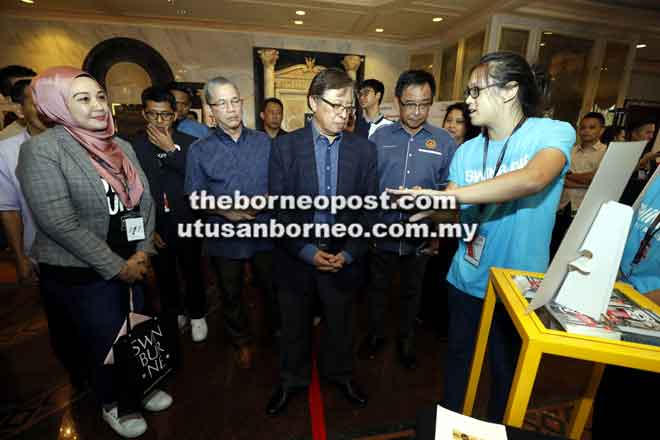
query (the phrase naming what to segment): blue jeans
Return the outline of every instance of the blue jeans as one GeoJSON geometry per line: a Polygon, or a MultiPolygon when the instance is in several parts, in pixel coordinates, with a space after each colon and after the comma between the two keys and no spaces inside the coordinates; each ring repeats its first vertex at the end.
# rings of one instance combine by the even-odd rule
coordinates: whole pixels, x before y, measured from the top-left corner
{"type": "MultiPolygon", "coordinates": [[[[449,328],[448,333],[448,347],[446,358],[443,406],[453,411],[462,412],[467,383],[483,306],[483,299],[477,298],[457,289],[448,283],[449,328]]],[[[489,421],[496,423],[502,422],[514,374],[521,343],[520,338],[502,303],[496,303],[488,344],[488,358],[491,376],[490,397],[487,416],[489,421]]]]}
{"type": "MultiPolygon", "coordinates": [[[[121,387],[115,386],[113,366],[104,364],[105,359],[116,337],[124,322],[128,308],[128,285],[118,280],[100,280],[84,284],[72,285],[54,279],[40,277],[40,287],[42,296],[49,305],[49,329],[52,339],[65,326],[73,331],[69,336],[76,339],[70,344],[80,348],[66,356],[76,357],[67,361],[82,364],[88,369],[92,388],[100,405],[118,402],[119,396],[117,390],[121,387]]],[[[144,301],[142,289],[134,284],[133,289],[134,311],[139,312],[143,309],[144,301]]]]}

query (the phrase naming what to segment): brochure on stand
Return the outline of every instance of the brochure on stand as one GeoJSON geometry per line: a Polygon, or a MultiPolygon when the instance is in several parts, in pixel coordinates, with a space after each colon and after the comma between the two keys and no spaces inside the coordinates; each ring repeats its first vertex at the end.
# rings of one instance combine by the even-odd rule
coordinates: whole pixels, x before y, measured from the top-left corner
{"type": "MultiPolygon", "coordinates": [[[[533,300],[528,307],[528,311],[535,310],[549,303],[557,294],[568,273],[569,264],[573,262],[581,255],[580,250],[601,207],[606,203],[612,201],[618,201],[633,171],[636,167],[646,142],[612,142],[602,160],[582,203],[549,267],[542,284],[533,300]]],[[[612,230],[611,234],[627,235],[627,231],[618,231],[612,230]]]]}

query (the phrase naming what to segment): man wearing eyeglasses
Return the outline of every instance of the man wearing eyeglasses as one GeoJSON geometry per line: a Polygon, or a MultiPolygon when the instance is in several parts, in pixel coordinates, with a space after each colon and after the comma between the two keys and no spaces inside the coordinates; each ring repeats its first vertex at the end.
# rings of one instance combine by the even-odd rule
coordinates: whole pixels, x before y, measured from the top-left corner
{"type": "Polygon", "coordinates": [[[161,297],[161,305],[164,313],[178,322],[179,327],[183,327],[187,320],[184,311],[181,288],[178,277],[177,264],[180,268],[186,285],[185,307],[190,318],[192,338],[195,342],[203,341],[207,335],[207,325],[205,320],[206,304],[200,268],[201,242],[198,238],[179,238],[177,228],[177,224],[194,222],[194,215],[184,191],[185,164],[189,146],[197,139],[173,129],[173,124],[177,117],[175,98],[165,87],[149,87],[142,92],[143,117],[146,123],[145,131],[138,134],[132,141],[138,159],[148,179],[151,192],[157,206],[155,243],[159,254],[152,259],[161,297]]]}
{"type": "MultiPolygon", "coordinates": [[[[377,145],[379,186],[381,193],[388,188],[420,188],[441,189],[446,185],[450,163],[456,148],[453,138],[443,129],[430,125],[427,120],[435,91],[435,81],[431,74],[422,70],[410,70],[401,74],[396,84],[395,99],[399,109],[400,121],[378,129],[369,139],[377,145]]],[[[385,346],[385,331],[386,299],[394,272],[400,271],[400,305],[397,340],[397,350],[399,361],[404,368],[413,370],[416,366],[416,358],[414,346],[414,326],[419,307],[425,271],[430,255],[437,252],[437,241],[427,245],[424,238],[377,239],[369,257],[371,284],[368,290],[369,328],[368,334],[359,347],[359,358],[374,359],[385,346]]],[[[409,214],[402,211],[391,211],[379,213],[379,222],[389,224],[407,221],[409,214]]]]}
{"type": "MultiPolygon", "coordinates": [[[[367,397],[353,379],[352,326],[352,313],[354,294],[364,275],[363,261],[368,248],[368,241],[359,238],[310,236],[306,237],[287,237],[277,242],[273,258],[282,316],[280,383],[267,405],[266,414],[273,416],[283,411],[293,395],[307,388],[311,379],[312,306],[315,291],[321,300],[325,318],[324,338],[319,359],[319,372],[321,377],[337,386],[349,402],[360,407],[367,405],[367,397]]],[[[274,140],[269,169],[269,191],[271,195],[314,196],[377,195],[376,154],[375,146],[365,139],[345,131],[350,115],[355,112],[354,83],[345,71],[330,67],[316,75],[312,81],[308,93],[308,105],[313,114],[311,123],[306,127],[274,140]]],[[[277,221],[282,224],[361,224],[368,229],[370,211],[345,209],[333,214],[328,210],[279,210],[275,213],[277,221]]]]}
{"type": "MultiPolygon", "coordinates": [[[[245,196],[265,196],[268,192],[268,164],[271,146],[271,141],[267,134],[245,127],[242,122],[243,102],[238,87],[225,77],[217,77],[208,81],[204,88],[205,97],[216,122],[217,126],[213,134],[193,144],[188,157],[185,190],[187,194],[204,191],[215,197],[224,195],[233,196],[237,192],[245,196]]],[[[250,262],[257,285],[264,289],[266,314],[272,331],[277,315],[273,300],[274,292],[271,273],[271,260],[272,242],[266,238],[230,238],[226,237],[216,238],[206,237],[205,249],[218,276],[218,286],[222,296],[222,311],[225,328],[235,349],[236,361],[239,368],[247,369],[252,366],[253,339],[245,302],[243,298],[245,265],[250,262]]],[[[221,227],[232,223],[236,228],[242,223],[268,223],[271,214],[250,209],[235,209],[224,210],[216,209],[207,212],[208,216],[207,222],[217,224],[221,227]]]]}

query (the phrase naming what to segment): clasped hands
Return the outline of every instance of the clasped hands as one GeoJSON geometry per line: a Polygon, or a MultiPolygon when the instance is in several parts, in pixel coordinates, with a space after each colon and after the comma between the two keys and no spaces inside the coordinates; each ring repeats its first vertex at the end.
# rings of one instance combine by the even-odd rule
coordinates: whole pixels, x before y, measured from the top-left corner
{"type": "Polygon", "coordinates": [[[335,255],[325,252],[319,249],[313,257],[313,263],[317,270],[324,272],[330,272],[334,273],[338,271],[343,268],[346,263],[343,252],[340,252],[335,255]]]}
{"type": "Polygon", "coordinates": [[[129,284],[143,280],[149,269],[149,257],[144,251],[136,251],[125,263],[118,275],[119,279],[129,284]]]}

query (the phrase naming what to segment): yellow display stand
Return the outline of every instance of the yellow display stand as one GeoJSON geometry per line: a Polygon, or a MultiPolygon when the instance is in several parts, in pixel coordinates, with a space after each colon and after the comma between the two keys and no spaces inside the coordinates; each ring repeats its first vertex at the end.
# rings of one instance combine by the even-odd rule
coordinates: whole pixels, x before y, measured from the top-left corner
{"type": "MultiPolygon", "coordinates": [[[[520,428],[522,426],[541,359],[543,354],[555,355],[593,362],[592,373],[584,395],[576,402],[568,429],[568,438],[573,439],[580,439],[591,410],[594,398],[606,364],[615,365],[660,373],[660,347],[649,345],[580,335],[546,328],[534,312],[526,313],[528,302],[519,291],[512,277],[516,275],[526,275],[542,278],[544,274],[504,269],[492,268],[484,301],[474,354],[471,366],[463,409],[463,414],[471,416],[473,408],[497,297],[502,302],[511,318],[522,340],[521,348],[503,422],[507,425],[520,428]]],[[[660,307],[637,292],[629,284],[617,283],[616,288],[635,302],[660,314],[660,307]]]]}

